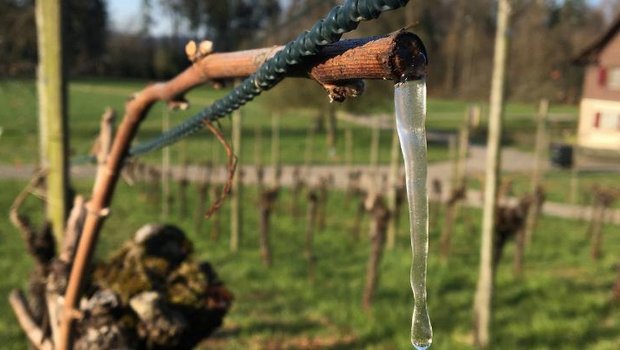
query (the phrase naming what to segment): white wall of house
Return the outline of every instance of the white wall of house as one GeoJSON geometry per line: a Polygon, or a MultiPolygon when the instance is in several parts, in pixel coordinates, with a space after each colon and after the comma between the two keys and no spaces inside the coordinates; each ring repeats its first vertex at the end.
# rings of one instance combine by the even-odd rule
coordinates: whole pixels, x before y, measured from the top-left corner
{"type": "Polygon", "coordinates": [[[578,143],[581,147],[604,150],[620,151],[620,101],[614,101],[585,98],[581,100],[580,111],[580,116],[578,130],[578,143]]]}

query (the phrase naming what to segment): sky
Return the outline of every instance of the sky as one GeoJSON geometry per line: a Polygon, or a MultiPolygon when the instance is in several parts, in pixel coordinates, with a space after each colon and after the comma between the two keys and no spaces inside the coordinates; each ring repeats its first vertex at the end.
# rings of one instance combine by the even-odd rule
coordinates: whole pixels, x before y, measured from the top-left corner
{"type": "MultiPolygon", "coordinates": [[[[125,31],[138,31],[140,24],[140,18],[139,14],[142,0],[108,0],[107,4],[108,8],[108,14],[113,28],[125,31]]],[[[162,9],[156,5],[158,1],[153,1],[154,5],[154,16],[157,20],[155,21],[151,30],[151,34],[156,36],[170,34],[172,31],[172,25],[169,17],[162,13],[162,9]]],[[[604,0],[587,0],[593,5],[598,5],[604,0]]],[[[285,4],[292,0],[281,0],[285,4]]]]}
{"type": "MultiPolygon", "coordinates": [[[[139,29],[141,18],[139,14],[141,6],[142,0],[108,0],[107,4],[108,8],[108,17],[113,28],[125,31],[138,31],[139,29]]],[[[157,18],[151,29],[151,34],[158,36],[168,34],[172,32],[171,24],[169,17],[164,15],[158,6],[154,6],[154,17],[157,18]]]]}

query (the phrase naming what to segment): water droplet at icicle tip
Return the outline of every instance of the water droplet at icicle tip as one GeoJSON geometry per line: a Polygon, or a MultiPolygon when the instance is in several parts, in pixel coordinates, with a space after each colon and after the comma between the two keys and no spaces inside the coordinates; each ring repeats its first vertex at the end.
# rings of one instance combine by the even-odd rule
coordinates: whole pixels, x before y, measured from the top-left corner
{"type": "Polygon", "coordinates": [[[430,348],[430,344],[426,345],[418,345],[414,344],[413,346],[415,350],[426,350],[430,348]]]}
{"type": "Polygon", "coordinates": [[[425,124],[426,112],[426,80],[412,80],[397,83],[394,87],[395,113],[397,131],[403,156],[406,179],[407,197],[409,208],[410,231],[412,255],[412,261],[410,279],[414,300],[411,329],[411,343],[416,350],[424,350],[430,347],[432,340],[432,329],[427,309],[426,294],[426,285],[428,246],[428,201],[427,178],[427,148],[425,124]]]}

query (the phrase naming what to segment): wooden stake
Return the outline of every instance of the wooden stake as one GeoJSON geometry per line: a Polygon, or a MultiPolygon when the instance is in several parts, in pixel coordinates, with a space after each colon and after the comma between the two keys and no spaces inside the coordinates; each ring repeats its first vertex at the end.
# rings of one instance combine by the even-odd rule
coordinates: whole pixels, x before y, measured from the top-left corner
{"type": "Polygon", "coordinates": [[[39,57],[38,76],[39,120],[40,162],[42,166],[48,169],[47,176],[47,220],[51,222],[57,244],[61,243],[68,211],[69,168],[68,159],[68,151],[69,147],[67,117],[67,92],[63,57],[62,20],[62,1],[56,0],[36,0],[35,5],[39,57]]]}
{"type": "MultiPolygon", "coordinates": [[[[171,165],[170,156],[170,148],[163,148],[162,151],[161,185],[161,207],[162,209],[161,214],[162,220],[166,220],[170,214],[172,199],[170,192],[171,165]]],[[[168,131],[170,127],[170,111],[167,109],[165,109],[162,116],[162,132],[168,131]]]]}
{"type": "Polygon", "coordinates": [[[381,120],[379,116],[375,116],[373,119],[373,123],[371,131],[370,158],[370,164],[374,171],[376,171],[376,167],[378,166],[379,160],[380,132],[380,122],[381,120]]]}
{"type": "Polygon", "coordinates": [[[273,188],[279,187],[280,161],[280,128],[281,112],[278,111],[272,114],[272,123],[271,146],[271,159],[273,174],[271,184],[273,188]]]}
{"type": "Polygon", "coordinates": [[[345,165],[347,166],[349,173],[351,170],[351,168],[353,164],[353,132],[350,123],[346,123],[345,132],[345,165]]]}
{"type": "MultiPolygon", "coordinates": [[[[240,173],[239,171],[234,174],[231,198],[231,219],[230,246],[230,251],[234,253],[238,252],[242,233],[242,198],[243,186],[241,180],[240,173]]],[[[241,112],[238,110],[232,114],[232,145],[235,152],[240,156],[242,152],[242,127],[241,112]]],[[[238,158],[237,166],[241,169],[242,159],[238,158]]]]}
{"type": "MultiPolygon", "coordinates": [[[[543,98],[540,102],[537,117],[536,143],[535,150],[535,165],[531,180],[531,192],[534,194],[542,190],[542,180],[544,176],[544,153],[547,147],[546,136],[546,123],[549,107],[549,101],[543,98]]],[[[536,226],[540,211],[541,210],[539,201],[535,201],[530,207],[524,232],[524,238],[526,247],[531,243],[532,236],[536,226]]]]}
{"type": "Polygon", "coordinates": [[[336,159],[337,155],[336,141],[337,137],[336,136],[338,131],[337,128],[337,123],[336,112],[334,103],[329,103],[326,107],[327,124],[326,143],[329,159],[334,160],[336,159]]]}
{"type": "Polygon", "coordinates": [[[474,335],[475,343],[482,349],[488,348],[490,339],[491,309],[491,304],[493,292],[493,267],[492,263],[493,247],[493,235],[495,224],[495,214],[497,199],[497,189],[500,170],[500,164],[501,154],[500,150],[504,102],[505,82],[505,76],[507,61],[510,16],[511,10],[510,0],[499,0],[495,46],[490,106],[485,185],[480,253],[480,268],[474,305],[475,321],[474,335]]]}
{"type": "Polygon", "coordinates": [[[392,141],[390,155],[390,166],[388,182],[388,187],[387,202],[388,208],[391,214],[388,225],[387,238],[387,242],[386,246],[389,251],[394,249],[397,232],[397,224],[396,220],[397,216],[395,214],[397,207],[397,196],[399,171],[401,162],[400,155],[399,137],[395,126],[394,125],[392,136],[392,141]]]}
{"type": "Polygon", "coordinates": [[[314,140],[314,127],[310,125],[307,130],[306,137],[304,155],[304,170],[307,176],[310,170],[309,167],[313,163],[313,159],[312,154],[313,156],[314,140]]]}
{"type": "Polygon", "coordinates": [[[389,216],[389,211],[381,198],[377,196],[370,210],[373,222],[372,222],[370,235],[371,241],[371,250],[368,262],[366,276],[366,281],[363,294],[362,305],[367,312],[372,305],[379,278],[379,267],[384,247],[385,238],[389,216]]]}

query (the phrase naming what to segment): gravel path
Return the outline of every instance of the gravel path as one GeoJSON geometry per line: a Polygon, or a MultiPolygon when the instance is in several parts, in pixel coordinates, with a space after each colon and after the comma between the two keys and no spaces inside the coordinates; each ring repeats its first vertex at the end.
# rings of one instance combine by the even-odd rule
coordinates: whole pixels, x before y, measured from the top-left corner
{"type": "MultiPolygon", "coordinates": [[[[389,166],[381,166],[374,169],[369,166],[354,166],[350,168],[342,165],[316,165],[306,169],[301,166],[283,165],[282,169],[281,184],[286,187],[293,183],[293,174],[295,170],[301,171],[302,177],[307,184],[312,184],[317,182],[319,178],[331,176],[333,188],[345,189],[348,183],[348,174],[352,171],[360,171],[362,175],[360,179],[362,186],[368,186],[374,178],[378,178],[380,183],[384,184],[389,170],[389,166]]],[[[528,172],[533,169],[534,157],[529,153],[506,147],[502,152],[502,169],[507,172],[528,172]]],[[[544,202],[543,213],[547,215],[565,218],[577,218],[588,219],[591,211],[589,207],[553,202],[544,202]]],[[[467,163],[467,173],[471,176],[482,176],[484,172],[486,153],[485,147],[472,145],[467,163]]],[[[34,166],[20,166],[0,165],[0,180],[19,179],[28,179],[34,171],[34,166]]],[[[451,166],[450,162],[437,162],[429,165],[428,172],[429,180],[438,179],[445,184],[450,183],[451,166]]],[[[71,171],[71,176],[75,178],[93,178],[95,173],[95,166],[74,166],[71,171]]],[[[256,168],[252,166],[242,166],[242,180],[247,185],[256,183],[256,168]]],[[[480,191],[468,190],[466,202],[469,206],[478,207],[482,206],[482,197],[480,191]]],[[[188,177],[193,181],[200,179],[203,175],[202,170],[197,166],[189,166],[187,170],[188,177]]],[[[608,221],[620,225],[620,210],[616,209],[612,211],[608,217],[608,221]]],[[[218,168],[213,173],[214,181],[224,181],[226,176],[224,168],[218,168]]],[[[264,168],[265,182],[268,183],[273,177],[273,169],[268,166],[264,168]]],[[[173,167],[173,178],[179,178],[182,173],[181,167],[173,167]]],[[[515,201],[516,197],[508,200],[515,201]]],[[[446,196],[448,191],[443,190],[446,196]]]]}

